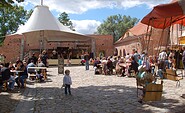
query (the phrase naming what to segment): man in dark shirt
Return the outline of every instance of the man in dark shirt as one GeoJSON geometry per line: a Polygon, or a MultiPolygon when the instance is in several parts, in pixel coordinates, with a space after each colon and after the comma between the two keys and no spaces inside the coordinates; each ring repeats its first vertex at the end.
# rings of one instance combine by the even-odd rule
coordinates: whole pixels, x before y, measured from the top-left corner
{"type": "Polygon", "coordinates": [[[31,63],[32,59],[35,65],[36,65],[38,59],[37,58],[35,55],[35,53],[33,53],[31,58],[29,58],[28,63],[28,64],[31,63]]]}

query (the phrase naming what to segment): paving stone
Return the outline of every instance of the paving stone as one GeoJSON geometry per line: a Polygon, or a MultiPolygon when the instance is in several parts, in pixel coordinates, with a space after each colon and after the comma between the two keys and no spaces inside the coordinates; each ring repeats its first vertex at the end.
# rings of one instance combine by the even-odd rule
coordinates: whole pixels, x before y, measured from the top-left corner
{"type": "MultiPolygon", "coordinates": [[[[161,101],[151,102],[143,102],[143,104],[137,103],[138,99],[136,95],[136,78],[118,77],[114,75],[110,76],[100,75],[94,75],[94,70],[91,65],[89,71],[85,71],[84,66],[72,66],[64,68],[70,70],[73,83],[71,91],[72,91],[72,96],[64,96],[64,88],[62,88],[63,75],[58,75],[57,73],[58,71],[56,67],[52,68],[48,68],[48,79],[46,82],[40,83],[27,84],[27,86],[24,90],[20,89],[15,93],[8,93],[4,92],[0,93],[0,113],[124,113],[149,113],[162,113],[167,112],[172,113],[185,112],[185,99],[181,98],[180,96],[185,93],[185,78],[181,82],[181,86],[176,88],[176,82],[168,80],[164,80],[163,91],[163,97],[161,101]]],[[[27,82],[32,82],[31,80],[27,82]]]]}

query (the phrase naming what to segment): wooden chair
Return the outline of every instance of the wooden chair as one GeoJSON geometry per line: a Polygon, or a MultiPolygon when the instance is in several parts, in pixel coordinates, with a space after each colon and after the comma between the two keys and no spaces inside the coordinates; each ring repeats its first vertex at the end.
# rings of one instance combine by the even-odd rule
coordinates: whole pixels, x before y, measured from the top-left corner
{"type": "Polygon", "coordinates": [[[144,91],[145,93],[143,97],[143,101],[157,101],[161,100],[163,87],[163,81],[161,81],[161,84],[150,83],[145,87],[144,91]]]}
{"type": "Polygon", "coordinates": [[[129,71],[131,72],[129,76],[130,77],[136,77],[137,74],[138,73],[133,70],[129,71]]]}
{"type": "Polygon", "coordinates": [[[161,100],[162,94],[163,85],[163,81],[161,78],[161,83],[159,83],[161,84],[153,83],[154,81],[157,82],[153,75],[151,73],[147,73],[148,75],[146,77],[142,78],[136,77],[137,89],[137,97],[139,97],[139,91],[140,89],[143,93],[142,97],[140,98],[144,101],[157,101],[161,100]]]}
{"type": "Polygon", "coordinates": [[[166,73],[167,79],[171,80],[176,81],[176,86],[180,86],[180,80],[184,79],[183,78],[183,73],[182,72],[177,74],[177,71],[172,69],[166,69],[166,73]],[[180,75],[182,76],[179,76],[180,75]]]}
{"type": "Polygon", "coordinates": [[[8,89],[8,81],[6,80],[4,81],[3,82],[3,91],[7,91],[8,89]]]}

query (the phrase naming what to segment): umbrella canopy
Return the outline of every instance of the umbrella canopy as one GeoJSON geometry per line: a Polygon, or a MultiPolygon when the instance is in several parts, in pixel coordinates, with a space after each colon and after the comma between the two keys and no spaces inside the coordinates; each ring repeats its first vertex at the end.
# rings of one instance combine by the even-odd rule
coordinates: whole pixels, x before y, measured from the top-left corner
{"type": "Polygon", "coordinates": [[[77,32],[73,31],[59,22],[52,14],[49,10],[49,7],[41,5],[37,5],[39,6],[36,6],[31,16],[25,25],[20,27],[20,29],[14,34],[23,34],[26,38],[27,40],[31,40],[39,38],[43,38],[43,37],[48,41],[86,41],[92,38],[89,37],[84,35],[77,32]]]}
{"type": "Polygon", "coordinates": [[[151,26],[155,28],[165,29],[166,28],[172,25],[173,24],[180,24],[185,25],[185,22],[182,21],[185,21],[185,0],[173,0],[172,2],[168,4],[164,4],[160,5],[154,7],[152,11],[144,17],[141,21],[143,23],[151,26]]]}

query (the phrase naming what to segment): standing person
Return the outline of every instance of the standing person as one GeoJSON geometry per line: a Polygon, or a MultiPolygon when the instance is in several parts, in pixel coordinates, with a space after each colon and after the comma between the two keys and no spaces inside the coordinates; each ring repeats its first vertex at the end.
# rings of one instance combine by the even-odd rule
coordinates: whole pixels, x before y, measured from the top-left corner
{"type": "MultiPolygon", "coordinates": [[[[182,57],[182,61],[184,69],[184,72],[185,70],[185,46],[183,46],[183,52],[182,57]]],[[[184,75],[185,72],[182,74],[184,75]]]]}
{"type": "Polygon", "coordinates": [[[136,62],[138,62],[139,59],[137,58],[141,55],[136,51],[138,50],[133,49],[133,56],[136,62]]]}
{"type": "Polygon", "coordinates": [[[71,89],[70,88],[72,84],[72,81],[70,75],[70,71],[69,70],[65,70],[65,74],[63,80],[63,85],[65,88],[65,94],[66,96],[69,92],[69,95],[71,95],[71,89]]]}
{"type": "Polygon", "coordinates": [[[139,65],[135,59],[133,55],[131,58],[131,65],[130,65],[128,70],[129,76],[130,76],[132,72],[130,71],[133,70],[134,70],[135,75],[138,71],[138,67],[139,65]]]}
{"type": "Polygon", "coordinates": [[[85,53],[84,57],[86,70],[89,70],[89,56],[88,52],[85,52],[85,53]]]}
{"type": "Polygon", "coordinates": [[[41,60],[44,64],[47,68],[47,61],[48,57],[46,51],[47,50],[43,50],[41,58],[41,60]]]}

